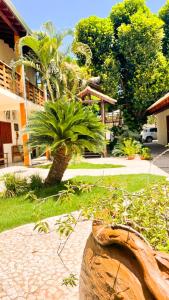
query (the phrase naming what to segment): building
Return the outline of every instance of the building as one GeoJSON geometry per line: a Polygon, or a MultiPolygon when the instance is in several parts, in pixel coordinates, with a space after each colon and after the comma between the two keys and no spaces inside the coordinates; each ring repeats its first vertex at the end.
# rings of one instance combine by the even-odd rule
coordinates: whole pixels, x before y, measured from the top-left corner
{"type": "Polygon", "coordinates": [[[157,135],[158,141],[160,144],[167,145],[169,142],[169,93],[168,93],[163,97],[161,98],[148,108],[147,111],[149,115],[153,115],[152,114],[156,116],[157,130],[157,135]]]}
{"type": "Polygon", "coordinates": [[[15,45],[20,38],[28,34],[31,34],[31,31],[20,16],[12,3],[8,0],[1,0],[0,3],[0,164],[5,163],[7,156],[9,163],[23,160],[25,165],[30,165],[31,163],[30,155],[27,148],[26,143],[28,139],[27,135],[22,133],[22,129],[24,128],[28,116],[31,111],[42,109],[44,101],[44,94],[43,90],[39,89],[36,83],[36,74],[34,70],[30,68],[24,69],[24,67],[18,68],[14,79],[12,76],[12,70],[10,66],[11,61],[17,57],[17,52],[15,48],[15,45]]]}

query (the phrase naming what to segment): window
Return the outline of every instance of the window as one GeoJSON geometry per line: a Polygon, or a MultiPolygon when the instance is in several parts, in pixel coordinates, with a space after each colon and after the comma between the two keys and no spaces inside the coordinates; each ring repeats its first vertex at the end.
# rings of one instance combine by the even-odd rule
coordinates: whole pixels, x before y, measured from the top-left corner
{"type": "Polygon", "coordinates": [[[151,127],[150,132],[157,132],[157,128],[152,128],[151,127]]]}

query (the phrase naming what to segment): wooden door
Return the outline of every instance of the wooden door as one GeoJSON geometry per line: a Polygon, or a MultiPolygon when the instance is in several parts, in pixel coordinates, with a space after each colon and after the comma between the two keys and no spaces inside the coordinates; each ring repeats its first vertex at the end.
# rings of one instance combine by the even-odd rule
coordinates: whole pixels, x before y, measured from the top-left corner
{"type": "Polygon", "coordinates": [[[167,127],[167,143],[169,143],[169,116],[166,117],[167,127]]]}
{"type": "Polygon", "coordinates": [[[11,123],[7,122],[0,122],[0,165],[3,165],[4,163],[4,159],[3,161],[4,155],[4,150],[3,146],[4,144],[8,144],[12,143],[12,136],[11,123]]]}
{"type": "Polygon", "coordinates": [[[12,136],[11,123],[7,122],[0,122],[0,143],[4,144],[8,144],[12,143],[12,136]]]}

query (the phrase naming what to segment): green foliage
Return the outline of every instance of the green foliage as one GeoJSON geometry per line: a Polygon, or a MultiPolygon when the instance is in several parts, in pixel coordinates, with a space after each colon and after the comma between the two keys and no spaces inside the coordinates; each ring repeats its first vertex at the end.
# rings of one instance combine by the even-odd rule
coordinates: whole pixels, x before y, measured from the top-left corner
{"type": "Polygon", "coordinates": [[[62,284],[63,285],[67,286],[65,287],[71,286],[69,287],[73,287],[77,286],[77,282],[78,280],[77,275],[71,273],[69,276],[69,277],[64,278],[62,284]]]}
{"type": "Polygon", "coordinates": [[[164,23],[164,32],[165,34],[163,40],[163,52],[169,59],[169,0],[167,0],[164,6],[160,9],[159,13],[159,17],[161,18],[164,23]]]}
{"type": "Polygon", "coordinates": [[[128,139],[123,139],[121,142],[117,143],[117,144],[112,152],[113,155],[116,156],[122,156],[133,157],[137,154],[140,153],[141,147],[141,146],[140,142],[137,141],[130,138],[128,139]]]}
{"type": "Polygon", "coordinates": [[[140,155],[142,159],[149,160],[151,160],[152,159],[151,152],[150,148],[146,147],[142,147],[140,151],[140,155]]]}
{"type": "Polygon", "coordinates": [[[28,191],[29,186],[26,179],[24,178],[22,178],[14,174],[6,174],[4,177],[5,193],[5,197],[12,197],[24,194],[25,193],[28,191]]]}
{"type": "Polygon", "coordinates": [[[168,229],[169,227],[169,182],[165,183],[159,183],[153,186],[149,186],[139,192],[135,193],[128,193],[124,190],[123,190],[118,186],[112,186],[112,194],[110,198],[105,197],[101,199],[94,200],[91,206],[84,210],[84,215],[91,218],[102,220],[107,224],[118,225],[126,225],[130,226],[134,229],[141,233],[150,243],[154,248],[158,250],[163,249],[163,251],[169,251],[168,243],[169,235],[168,229]]]}
{"type": "Polygon", "coordinates": [[[164,48],[168,47],[167,40],[169,19],[168,15],[169,5],[169,0],[159,14],[161,19],[151,13],[144,0],[125,0],[112,7],[109,21],[105,20],[108,23],[111,19],[112,24],[109,29],[108,32],[101,27],[97,31],[97,17],[91,17],[80,21],[76,28],[76,40],[84,42],[90,46],[93,54],[91,69],[93,75],[98,75],[101,77],[102,89],[111,96],[117,97],[118,101],[117,105],[123,112],[123,117],[126,125],[128,125],[129,129],[139,131],[146,120],[146,109],[163,95],[168,92],[169,86],[169,63],[162,51],[162,42],[164,37],[164,48]],[[107,38],[109,44],[103,42],[107,38]],[[112,40],[111,45],[109,48],[111,37],[112,33],[112,40]],[[163,30],[163,24],[162,20],[164,21],[164,32],[163,30]],[[103,39],[102,33],[105,35],[103,39]],[[103,44],[106,47],[103,49],[103,44]]]}
{"type": "MultiPolygon", "coordinates": [[[[88,45],[90,47],[92,54],[92,62],[90,66],[91,71],[94,76],[101,76],[102,86],[104,91],[108,93],[112,96],[112,93],[116,97],[117,95],[119,78],[118,65],[117,61],[113,57],[114,32],[113,27],[109,18],[105,18],[105,19],[94,16],[84,19],[80,20],[76,27],[75,34],[75,41],[81,42],[88,45]]],[[[80,66],[84,62],[83,56],[78,56],[80,66]]]]}
{"type": "Polygon", "coordinates": [[[46,102],[44,107],[44,111],[40,111],[34,112],[30,118],[28,125],[27,130],[30,135],[30,144],[33,146],[47,146],[53,153],[59,148],[64,147],[67,153],[71,153],[71,155],[82,152],[86,148],[91,151],[101,151],[104,145],[104,129],[103,125],[99,122],[97,118],[91,111],[89,107],[84,107],[80,102],[76,101],[66,101],[65,99],[61,99],[54,103],[46,102]]]}
{"type": "Polygon", "coordinates": [[[59,219],[56,223],[55,225],[57,225],[57,231],[61,237],[62,236],[68,237],[74,230],[74,225],[78,224],[77,223],[77,222],[76,218],[72,215],[71,214],[69,215],[63,219],[64,218],[59,219]]]}
{"type": "MultiPolygon", "coordinates": [[[[12,63],[13,70],[15,71],[18,66],[22,65],[33,68],[39,75],[39,80],[43,86],[47,88],[48,93],[50,96],[50,100],[54,101],[64,95],[66,95],[70,98],[78,92],[82,82],[86,75],[83,67],[82,71],[74,59],[70,57],[73,55],[69,55],[62,52],[60,48],[61,48],[64,38],[68,35],[72,34],[71,29],[61,33],[57,33],[55,27],[51,22],[48,22],[43,25],[42,31],[34,32],[29,36],[27,36],[20,38],[19,43],[20,56],[19,59],[12,63]],[[22,55],[22,47],[27,47],[31,50],[28,54],[22,55]]],[[[76,53],[83,53],[85,58],[85,62],[88,66],[90,63],[92,54],[90,48],[86,45],[81,44],[83,43],[75,43],[72,47],[72,51],[76,53]]]]}
{"type": "Polygon", "coordinates": [[[113,6],[112,9],[110,16],[112,22],[116,33],[117,33],[117,29],[122,25],[120,24],[129,24],[131,23],[130,19],[132,15],[133,15],[139,11],[144,14],[150,13],[149,12],[149,10],[145,3],[145,0],[126,0],[113,6]]]}
{"type": "Polygon", "coordinates": [[[39,222],[35,225],[34,230],[36,230],[40,233],[45,233],[45,234],[49,233],[50,229],[49,231],[49,226],[48,222],[44,221],[41,221],[39,222]]]}
{"type": "Polygon", "coordinates": [[[41,177],[39,176],[41,175],[36,174],[32,174],[34,175],[31,175],[29,179],[30,181],[29,185],[31,190],[34,190],[32,191],[40,189],[43,187],[43,181],[41,177]]]}
{"type": "MultiPolygon", "coordinates": [[[[84,19],[80,20],[76,27],[75,36],[75,40],[82,43],[86,44],[90,47],[92,54],[92,65],[97,67],[100,65],[102,65],[109,54],[112,48],[113,38],[113,28],[111,22],[108,18],[106,19],[100,18],[95,16],[91,16],[91,17],[84,19]]],[[[82,65],[84,61],[83,57],[79,57],[80,62],[82,65]]]]}

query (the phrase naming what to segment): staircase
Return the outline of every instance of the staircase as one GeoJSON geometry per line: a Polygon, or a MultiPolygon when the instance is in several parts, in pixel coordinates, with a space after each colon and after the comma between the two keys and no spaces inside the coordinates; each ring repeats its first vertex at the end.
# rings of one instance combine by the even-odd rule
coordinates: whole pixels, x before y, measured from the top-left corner
{"type": "Polygon", "coordinates": [[[98,153],[91,152],[87,150],[86,149],[83,155],[84,158],[101,158],[102,156],[102,154],[98,153]]]}

